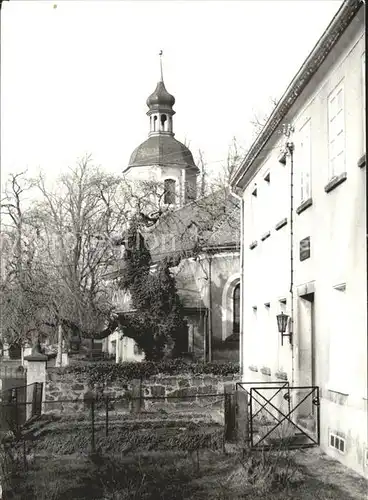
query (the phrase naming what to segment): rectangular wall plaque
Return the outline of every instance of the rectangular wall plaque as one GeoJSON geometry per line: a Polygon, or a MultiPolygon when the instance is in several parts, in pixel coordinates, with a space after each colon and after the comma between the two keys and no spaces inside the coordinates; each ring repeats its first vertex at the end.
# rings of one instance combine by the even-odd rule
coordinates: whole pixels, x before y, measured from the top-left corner
{"type": "Polygon", "coordinates": [[[300,241],[300,261],[303,261],[309,258],[310,258],[310,237],[307,237],[300,241]]]}

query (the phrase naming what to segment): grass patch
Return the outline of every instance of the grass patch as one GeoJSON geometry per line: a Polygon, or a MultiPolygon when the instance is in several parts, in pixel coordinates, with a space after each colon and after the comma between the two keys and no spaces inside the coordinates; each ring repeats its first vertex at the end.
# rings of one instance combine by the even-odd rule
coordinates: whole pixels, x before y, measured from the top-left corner
{"type": "Polygon", "coordinates": [[[210,424],[175,421],[172,416],[164,420],[154,419],[146,420],[129,415],[117,422],[106,438],[102,422],[96,426],[96,453],[90,455],[91,445],[90,422],[85,418],[68,418],[56,415],[44,415],[41,419],[28,426],[26,437],[27,461],[21,456],[22,443],[12,447],[15,466],[12,481],[12,493],[3,498],[18,500],[59,500],[70,499],[129,500],[133,499],[152,500],[160,499],[174,500],[205,499],[218,500],[255,499],[280,500],[288,499],[301,500],[353,500],[361,497],[351,496],[336,485],[319,480],[305,465],[297,465],[295,458],[297,451],[290,452],[283,448],[268,452],[238,453],[224,454],[222,447],[223,428],[210,424]],[[204,440],[214,440],[200,442],[201,432],[204,440]]]}
{"type": "Polygon", "coordinates": [[[276,474],[270,474],[266,462],[276,459],[270,455],[262,465],[256,459],[242,458],[237,455],[227,455],[208,450],[193,454],[181,452],[148,452],[127,456],[121,455],[102,456],[98,454],[91,456],[77,454],[60,457],[56,456],[40,457],[36,459],[31,470],[18,475],[12,498],[16,500],[62,500],[66,499],[85,500],[89,499],[110,500],[155,500],[159,498],[163,500],[187,500],[191,499],[232,500],[240,499],[253,500],[265,499],[270,500],[292,499],[297,500],[352,500],[354,499],[333,485],[323,483],[309,476],[302,467],[290,482],[281,477],[286,463],[279,462],[276,474]]]}

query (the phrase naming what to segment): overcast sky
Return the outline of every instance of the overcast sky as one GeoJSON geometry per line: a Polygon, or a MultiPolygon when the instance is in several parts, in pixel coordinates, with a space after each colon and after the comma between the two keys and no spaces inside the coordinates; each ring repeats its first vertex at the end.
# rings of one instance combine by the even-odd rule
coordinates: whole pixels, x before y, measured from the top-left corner
{"type": "Polygon", "coordinates": [[[236,137],[241,145],[249,145],[251,130],[250,122],[255,112],[261,113],[268,108],[270,97],[280,97],[340,6],[342,1],[324,0],[155,1],[17,1],[3,2],[1,13],[1,97],[2,183],[10,172],[28,169],[33,175],[40,166],[52,178],[85,153],[91,153],[94,161],[110,171],[119,172],[126,166],[133,150],[148,137],[149,122],[145,100],[155,88],[159,75],[159,50],[163,49],[164,78],[167,89],[176,97],[174,127],[177,140],[188,141],[195,158],[200,147],[211,169],[217,169],[225,160],[232,137],[236,137]]]}

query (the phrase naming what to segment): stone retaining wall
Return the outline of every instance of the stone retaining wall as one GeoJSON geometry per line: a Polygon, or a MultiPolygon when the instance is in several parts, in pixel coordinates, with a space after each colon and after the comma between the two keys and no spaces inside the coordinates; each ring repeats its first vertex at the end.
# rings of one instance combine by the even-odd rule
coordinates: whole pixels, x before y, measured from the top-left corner
{"type": "Polygon", "coordinates": [[[224,376],[206,375],[177,375],[173,376],[163,375],[157,375],[141,381],[130,381],[126,383],[118,382],[113,382],[107,385],[91,388],[88,384],[87,378],[83,375],[71,374],[59,374],[56,370],[48,369],[46,374],[45,395],[45,401],[52,401],[56,402],[67,399],[84,399],[85,395],[91,391],[99,393],[112,398],[120,398],[128,395],[133,396],[136,394],[137,385],[141,385],[141,397],[156,397],[160,398],[169,396],[173,397],[184,398],[187,396],[198,396],[206,394],[224,395],[224,384],[235,384],[239,379],[237,375],[224,376]]]}

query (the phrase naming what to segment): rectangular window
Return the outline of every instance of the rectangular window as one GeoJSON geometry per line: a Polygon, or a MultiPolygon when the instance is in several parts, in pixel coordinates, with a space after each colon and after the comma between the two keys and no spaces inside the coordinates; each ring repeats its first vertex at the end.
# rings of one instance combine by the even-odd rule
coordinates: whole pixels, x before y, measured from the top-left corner
{"type": "Polygon", "coordinates": [[[233,293],[233,333],[236,334],[240,332],[240,283],[235,286],[233,293]]]}
{"type": "Polygon", "coordinates": [[[329,155],[329,180],[345,172],[345,130],[344,107],[344,89],[342,81],[333,91],[328,98],[328,133],[329,155]]]}
{"type": "Polygon", "coordinates": [[[176,181],[172,179],[165,179],[164,184],[164,203],[167,204],[175,204],[175,197],[176,181]]]}
{"type": "Polygon", "coordinates": [[[310,237],[307,237],[300,241],[299,256],[300,261],[303,261],[309,258],[310,258],[310,237]]]}
{"type": "Polygon", "coordinates": [[[289,190],[290,181],[289,174],[289,165],[285,154],[285,160],[279,161],[274,165],[272,179],[273,184],[272,189],[272,201],[271,220],[276,224],[285,218],[287,218],[289,214],[290,195],[289,190]]]}
{"type": "Polygon", "coordinates": [[[251,214],[252,222],[251,220],[252,226],[252,240],[257,240],[258,236],[259,229],[258,226],[258,203],[257,188],[255,187],[252,192],[251,197],[251,214]]]}
{"type": "Polygon", "coordinates": [[[253,306],[251,316],[251,330],[250,335],[251,343],[250,347],[251,357],[251,363],[257,365],[258,365],[259,359],[260,344],[258,334],[259,327],[258,323],[257,306],[253,306]]]}
{"type": "Polygon", "coordinates": [[[272,202],[270,198],[271,192],[271,181],[269,170],[263,178],[263,181],[261,187],[261,203],[260,207],[261,213],[261,236],[265,233],[270,230],[270,216],[272,213],[272,202]]]}
{"type": "Polygon", "coordinates": [[[362,153],[365,153],[366,145],[366,92],[365,65],[365,51],[362,55],[361,65],[362,73],[362,104],[363,114],[362,118],[363,122],[362,127],[363,127],[362,140],[363,141],[362,146],[362,153]]]}
{"type": "Polygon", "coordinates": [[[296,152],[297,166],[296,164],[299,174],[299,187],[300,203],[301,203],[311,198],[311,122],[312,121],[308,120],[299,131],[300,138],[299,147],[299,152],[296,152]]]}
{"type": "Polygon", "coordinates": [[[347,322],[347,308],[346,293],[344,288],[339,286],[338,288],[332,289],[329,304],[329,316],[328,320],[329,326],[329,351],[328,368],[329,374],[328,389],[334,391],[347,395],[351,392],[353,386],[352,381],[352,356],[350,355],[351,349],[348,338],[349,327],[346,328],[347,322]]]}

